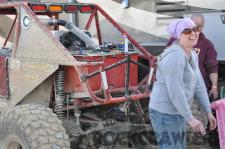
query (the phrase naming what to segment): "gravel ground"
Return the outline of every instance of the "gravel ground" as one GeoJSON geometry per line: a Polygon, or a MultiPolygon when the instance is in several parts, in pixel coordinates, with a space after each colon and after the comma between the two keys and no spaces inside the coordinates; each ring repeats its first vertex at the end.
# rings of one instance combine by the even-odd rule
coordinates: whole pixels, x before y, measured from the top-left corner
{"type": "MultiPolygon", "coordinates": [[[[188,146],[187,149],[217,149],[220,147],[213,147],[205,146],[201,145],[203,146],[188,146]]],[[[118,145],[113,149],[133,149],[135,148],[131,148],[126,145],[118,145]]],[[[151,146],[153,147],[149,148],[150,149],[160,149],[156,146],[151,146]]],[[[1,142],[0,140],[0,144],[1,146],[1,142]]]]}
{"type": "MultiPolygon", "coordinates": [[[[202,145],[191,145],[193,146],[188,146],[187,149],[217,149],[220,147],[213,147],[202,145]]],[[[124,145],[117,145],[115,149],[133,149],[131,148],[130,148],[124,145]]],[[[151,146],[153,147],[149,148],[150,149],[160,149],[156,146],[151,146]]]]}

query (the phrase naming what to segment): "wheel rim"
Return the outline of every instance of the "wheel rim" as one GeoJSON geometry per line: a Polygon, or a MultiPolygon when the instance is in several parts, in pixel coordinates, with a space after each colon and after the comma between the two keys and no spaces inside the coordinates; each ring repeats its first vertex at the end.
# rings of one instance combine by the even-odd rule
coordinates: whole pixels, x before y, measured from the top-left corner
{"type": "Polygon", "coordinates": [[[7,149],[22,149],[22,145],[19,143],[15,141],[13,141],[9,143],[7,147],[7,149]]]}
{"type": "Polygon", "coordinates": [[[12,134],[8,136],[5,142],[5,145],[2,146],[6,146],[2,148],[6,149],[23,149],[24,147],[24,145],[22,145],[20,139],[16,136],[13,134],[12,134]]]}

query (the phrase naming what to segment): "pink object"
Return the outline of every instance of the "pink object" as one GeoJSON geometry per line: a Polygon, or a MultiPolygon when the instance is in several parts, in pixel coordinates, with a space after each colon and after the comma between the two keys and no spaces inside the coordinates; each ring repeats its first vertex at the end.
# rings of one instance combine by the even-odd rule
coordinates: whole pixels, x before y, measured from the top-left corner
{"type": "Polygon", "coordinates": [[[8,0],[0,0],[0,2],[6,2],[8,0]]]}
{"type": "Polygon", "coordinates": [[[220,149],[225,149],[225,115],[224,117],[225,109],[225,98],[220,100],[219,100],[212,103],[211,104],[212,109],[216,110],[216,114],[218,127],[219,139],[220,145],[220,149]]]}

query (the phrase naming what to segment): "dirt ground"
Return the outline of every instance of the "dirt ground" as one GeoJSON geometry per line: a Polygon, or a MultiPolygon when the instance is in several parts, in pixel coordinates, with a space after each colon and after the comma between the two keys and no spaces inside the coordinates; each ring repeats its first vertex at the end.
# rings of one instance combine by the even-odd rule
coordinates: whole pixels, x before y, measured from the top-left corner
{"type": "MultiPolygon", "coordinates": [[[[204,145],[193,145],[191,146],[187,146],[187,149],[219,149],[219,147],[212,147],[204,145]]],[[[117,145],[115,149],[133,149],[128,147],[129,146],[123,145],[117,145]]],[[[160,149],[156,146],[152,146],[151,149],[160,149]]]]}

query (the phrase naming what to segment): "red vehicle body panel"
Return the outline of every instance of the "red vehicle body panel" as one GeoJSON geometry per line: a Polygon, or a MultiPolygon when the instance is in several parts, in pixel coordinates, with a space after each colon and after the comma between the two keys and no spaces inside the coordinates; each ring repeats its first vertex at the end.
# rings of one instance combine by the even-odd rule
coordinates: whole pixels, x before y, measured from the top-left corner
{"type": "MultiPolygon", "coordinates": [[[[125,65],[123,64],[115,68],[113,68],[107,71],[106,72],[107,79],[109,88],[111,89],[120,88],[124,87],[125,83],[125,65]]],[[[79,77],[74,67],[67,67],[65,73],[65,86],[64,90],[68,93],[75,92],[83,91],[83,89],[78,78],[79,77]]],[[[100,87],[102,86],[101,81],[101,76],[99,73],[98,75],[91,77],[93,78],[88,79],[88,83],[92,91],[97,91],[102,88],[100,87]]],[[[130,73],[130,86],[134,86],[138,85],[138,66],[131,63],[130,68],[132,71],[132,73],[130,73]]],[[[107,67],[108,66],[124,59],[124,54],[118,54],[120,55],[112,56],[108,56],[104,58],[103,67],[107,67]]],[[[82,69],[87,72],[90,73],[100,69],[103,66],[86,66],[82,69]]],[[[103,58],[101,57],[103,56],[94,56],[90,57],[83,57],[87,60],[91,61],[95,61],[103,58]]],[[[132,60],[136,61],[138,60],[138,56],[139,55],[135,54],[131,56],[132,60]]],[[[82,60],[82,57],[78,58],[82,60]]]]}
{"type": "Polygon", "coordinates": [[[0,56],[0,79],[1,77],[0,82],[0,95],[4,96],[8,96],[8,92],[7,77],[7,73],[6,64],[7,58],[3,56],[0,56]]]}

